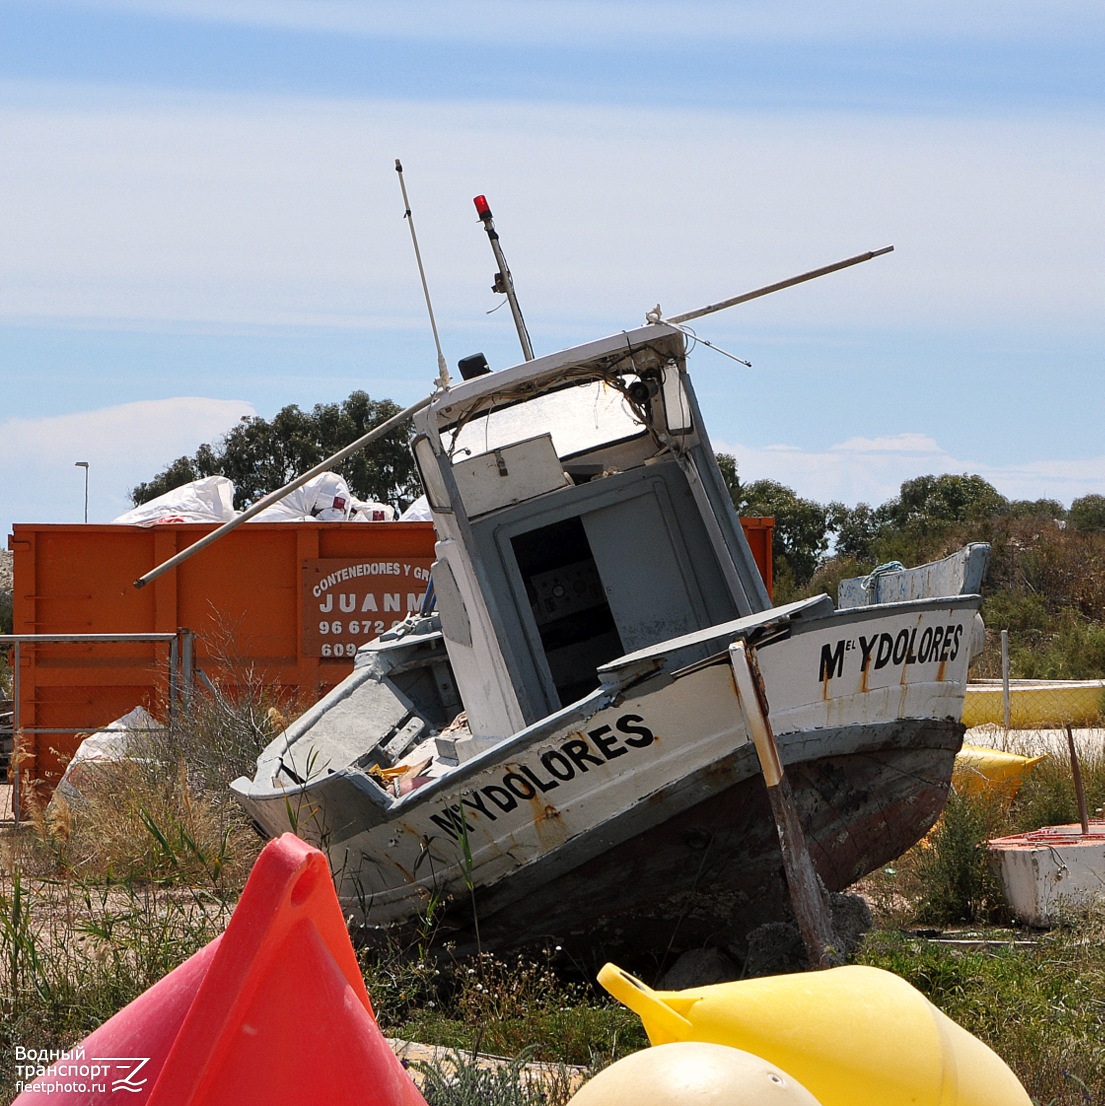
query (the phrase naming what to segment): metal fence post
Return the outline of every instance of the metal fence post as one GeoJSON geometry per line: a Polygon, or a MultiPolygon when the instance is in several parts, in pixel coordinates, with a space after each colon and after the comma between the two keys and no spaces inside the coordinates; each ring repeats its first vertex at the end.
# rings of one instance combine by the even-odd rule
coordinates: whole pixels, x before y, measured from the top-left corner
{"type": "Polygon", "coordinates": [[[177,715],[179,690],[178,683],[179,657],[179,630],[177,635],[172,638],[169,647],[168,696],[169,722],[171,728],[175,725],[177,715]]]}
{"type": "Polygon", "coordinates": [[[194,689],[194,665],[195,633],[188,628],[180,628],[178,632],[180,636],[181,648],[180,658],[181,670],[181,692],[183,704],[186,710],[190,708],[194,689]]]}
{"type": "Polygon", "coordinates": [[[1011,720],[1010,673],[1009,646],[1009,635],[1007,629],[1002,629],[1001,634],[1001,652],[1003,695],[1003,715],[1004,727],[1007,738],[1011,720]]]}
{"type": "Polygon", "coordinates": [[[19,825],[21,818],[21,782],[20,761],[16,744],[17,736],[21,731],[21,718],[20,701],[21,697],[20,682],[20,641],[14,642],[14,666],[12,682],[13,707],[12,720],[12,763],[14,767],[12,774],[12,807],[14,824],[19,825]]]}

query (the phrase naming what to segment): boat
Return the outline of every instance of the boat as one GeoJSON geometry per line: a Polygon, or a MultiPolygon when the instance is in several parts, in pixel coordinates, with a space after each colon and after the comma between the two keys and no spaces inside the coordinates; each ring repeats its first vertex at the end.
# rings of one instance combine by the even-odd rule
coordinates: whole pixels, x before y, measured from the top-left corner
{"type": "Polygon", "coordinates": [[[465,380],[437,392],[414,415],[413,449],[438,535],[430,603],[357,651],[352,673],[261,752],[255,774],[231,785],[240,803],[268,836],[292,830],[327,853],[344,910],[370,930],[427,925],[459,947],[491,949],[552,940],[641,950],[732,943],[756,925],[781,918],[787,897],[775,823],[733,674],[738,642],[758,661],[770,721],[817,873],[827,890],[840,890],[899,855],[932,827],[944,804],[963,729],[960,718],[969,661],[983,643],[977,584],[989,547],[974,545],[936,570],[901,571],[937,593],[836,607],[826,594],[774,607],[756,567],[715,458],[687,368],[687,329],[666,320],[651,323],[492,373],[481,359],[467,359],[465,380]]]}
{"type": "MultiPolygon", "coordinates": [[[[943,808],[964,729],[960,718],[969,662],[983,645],[979,589],[990,547],[975,544],[933,565],[907,570],[895,563],[842,586],[837,606],[827,594],[773,606],[724,483],[688,370],[688,352],[701,341],[686,324],[693,319],[888,253],[887,246],[679,316],[649,310],[645,324],[566,350],[535,358],[488,206],[483,196],[474,201],[499,265],[494,287],[509,300],[525,360],[494,373],[481,353],[460,361],[461,382],[450,380],[439,341],[436,391],[221,527],[225,531],[407,417],[413,418],[412,448],[436,531],[435,559],[423,607],[357,650],[351,674],[261,751],[254,774],[231,784],[238,801],[266,835],[297,834],[326,852],[342,906],[367,938],[400,929],[433,934],[461,952],[554,942],[599,954],[739,945],[750,929],[787,917],[789,853],[806,853],[826,890],[839,891],[899,855],[928,831],[943,808]]],[[[217,530],[135,582],[140,586],[218,537],[217,530]]],[[[336,579],[333,611],[350,619],[359,617],[336,579]]]]}

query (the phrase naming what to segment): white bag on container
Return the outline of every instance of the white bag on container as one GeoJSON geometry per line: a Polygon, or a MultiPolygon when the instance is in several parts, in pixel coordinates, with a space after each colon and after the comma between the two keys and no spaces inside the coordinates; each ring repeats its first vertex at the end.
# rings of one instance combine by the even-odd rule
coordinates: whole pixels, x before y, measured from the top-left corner
{"type": "Polygon", "coordinates": [[[427,496],[424,494],[417,499],[401,514],[400,521],[432,521],[432,515],[427,496]]]}
{"type": "Polygon", "coordinates": [[[387,504],[354,499],[352,512],[349,521],[382,522],[389,522],[395,520],[395,509],[387,504]]]}
{"type": "Polygon", "coordinates": [[[252,517],[250,521],[263,522],[307,521],[344,521],[349,518],[353,503],[353,498],[348,486],[342,477],[332,472],[325,472],[313,478],[278,501],[252,517]]]}
{"type": "Polygon", "coordinates": [[[113,520],[115,524],[150,526],[163,523],[226,522],[236,516],[233,505],[234,485],[227,477],[216,475],[190,482],[136,507],[113,520]]]}

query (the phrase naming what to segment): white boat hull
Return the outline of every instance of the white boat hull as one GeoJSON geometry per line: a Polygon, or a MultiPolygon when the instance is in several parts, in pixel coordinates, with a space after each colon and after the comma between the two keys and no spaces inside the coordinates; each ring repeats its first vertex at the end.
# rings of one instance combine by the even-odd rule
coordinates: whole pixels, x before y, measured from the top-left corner
{"type": "Polygon", "coordinates": [[[726,649],[733,639],[762,637],[758,655],[782,758],[791,776],[816,866],[829,889],[839,889],[898,854],[928,829],[942,807],[962,729],[959,721],[978,599],[972,597],[833,612],[814,600],[652,647],[606,666],[601,690],[400,797],[390,797],[366,771],[348,765],[291,788],[237,781],[240,800],[270,835],[292,829],[327,851],[344,906],[368,924],[384,926],[425,918],[452,901],[451,924],[471,923],[473,898],[483,940],[523,941],[602,923],[624,931],[631,920],[665,928],[680,918],[684,937],[735,928],[773,913],[783,892],[777,843],[756,756],[744,725],[726,649]]]}

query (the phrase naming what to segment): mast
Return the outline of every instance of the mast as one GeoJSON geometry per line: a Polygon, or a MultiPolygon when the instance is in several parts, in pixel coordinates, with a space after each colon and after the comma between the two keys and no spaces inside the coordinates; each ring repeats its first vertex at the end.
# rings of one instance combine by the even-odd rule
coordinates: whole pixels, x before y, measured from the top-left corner
{"type": "Polygon", "coordinates": [[[394,163],[399,179],[405,211],[404,216],[408,223],[414,251],[437,353],[437,359],[439,374],[436,383],[440,390],[448,389],[451,382],[439,337],[414,225],[413,217],[408,199],[401,161],[397,158],[394,163]]]}
{"type": "Polygon", "coordinates": [[[496,275],[492,290],[506,295],[515,323],[525,360],[533,360],[534,356],[527,329],[518,302],[510,272],[505,259],[493,221],[491,210],[485,196],[479,195],[474,200],[475,207],[487,233],[499,269],[496,275]]]}

